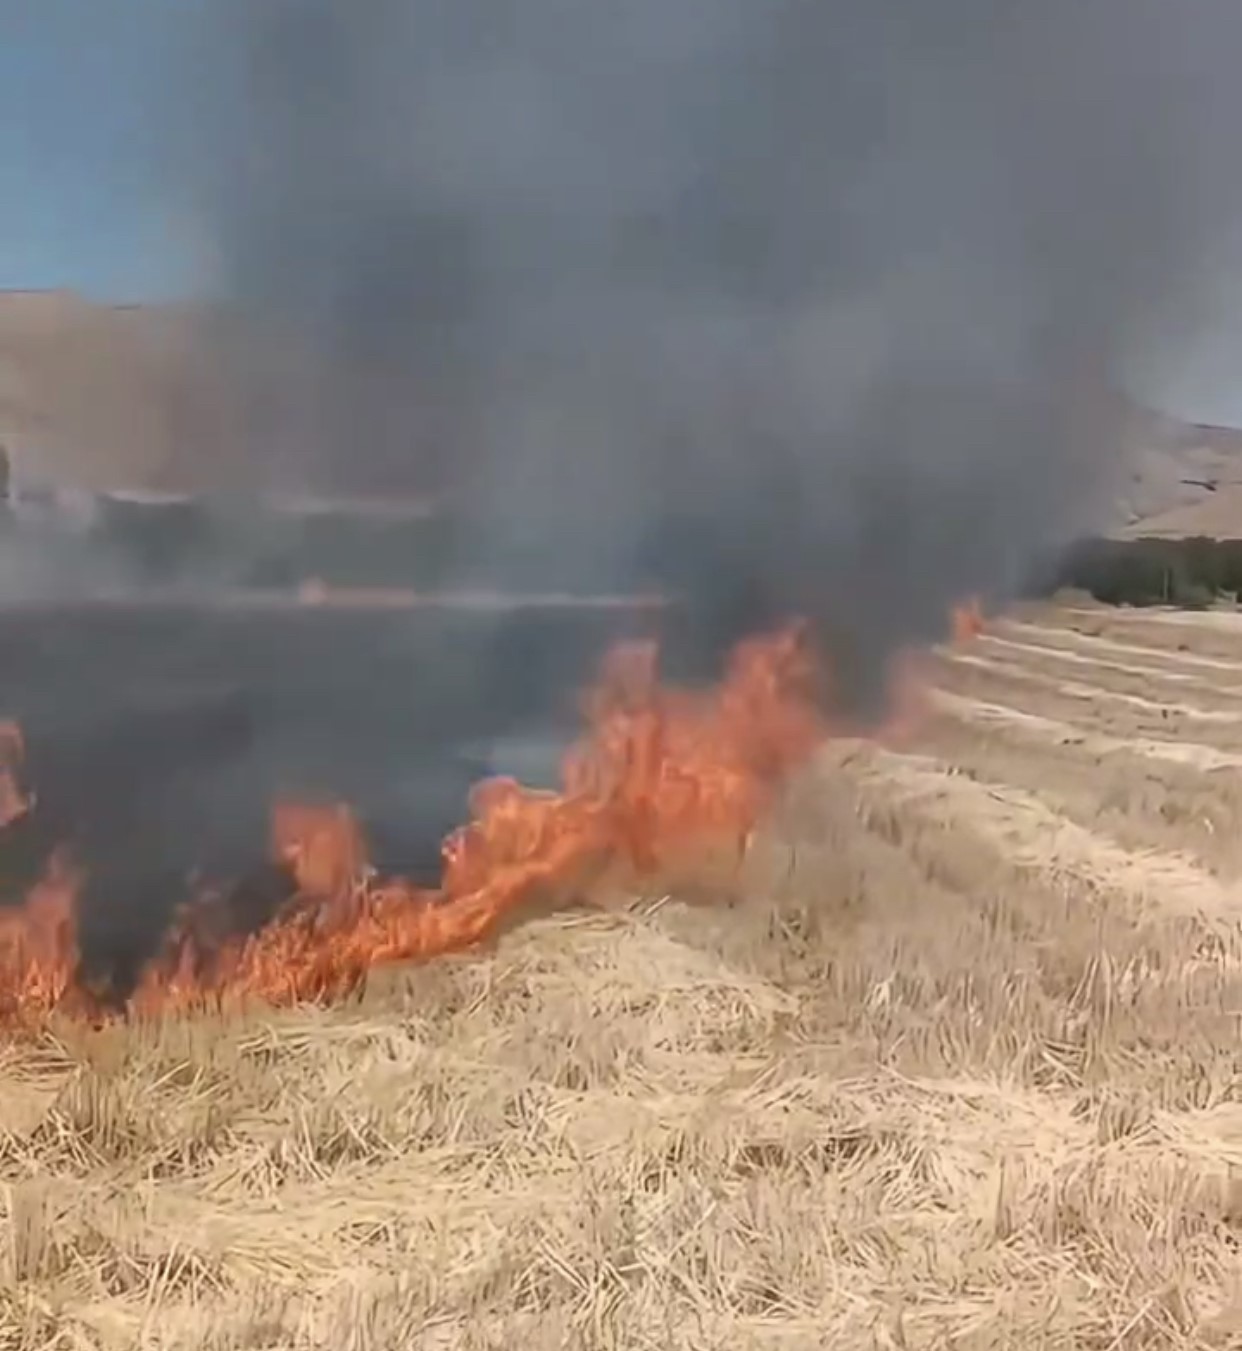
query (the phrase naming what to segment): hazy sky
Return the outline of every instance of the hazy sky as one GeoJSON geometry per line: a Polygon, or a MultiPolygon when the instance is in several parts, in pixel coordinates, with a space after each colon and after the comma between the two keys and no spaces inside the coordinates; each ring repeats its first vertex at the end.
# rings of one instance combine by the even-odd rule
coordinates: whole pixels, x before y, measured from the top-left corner
{"type": "Polygon", "coordinates": [[[1201,291],[1193,308],[1170,327],[1169,338],[1161,358],[1155,361],[1149,388],[1153,399],[1173,411],[1203,421],[1242,426],[1242,222],[1239,229],[1223,238],[1218,256],[1203,260],[1201,291]]]}
{"type": "MultiPolygon", "coordinates": [[[[0,288],[72,287],[101,298],[142,299],[194,291],[199,277],[193,234],[164,189],[168,178],[160,168],[171,81],[188,77],[181,47],[189,14],[213,0],[0,0],[0,288]]],[[[1204,260],[1202,293],[1170,320],[1166,349],[1154,356],[1141,394],[1191,417],[1242,424],[1242,223],[1232,236],[1225,230],[1219,256],[1204,260]]]]}

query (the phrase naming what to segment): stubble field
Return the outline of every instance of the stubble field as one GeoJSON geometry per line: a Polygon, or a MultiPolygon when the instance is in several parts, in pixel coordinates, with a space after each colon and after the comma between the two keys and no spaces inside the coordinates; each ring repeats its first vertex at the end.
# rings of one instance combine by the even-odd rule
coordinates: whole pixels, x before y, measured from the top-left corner
{"type": "Polygon", "coordinates": [[[486,953],[384,974],[350,1007],[88,1029],[61,1022],[36,1046],[0,1045],[0,1348],[356,1349],[617,1348],[791,1351],[816,1348],[1084,1349],[1242,1347],[1242,617],[1034,607],[929,660],[937,691],[915,743],[899,752],[852,741],[829,745],[734,878],[695,900],[660,895],[530,922],[486,953]]]}

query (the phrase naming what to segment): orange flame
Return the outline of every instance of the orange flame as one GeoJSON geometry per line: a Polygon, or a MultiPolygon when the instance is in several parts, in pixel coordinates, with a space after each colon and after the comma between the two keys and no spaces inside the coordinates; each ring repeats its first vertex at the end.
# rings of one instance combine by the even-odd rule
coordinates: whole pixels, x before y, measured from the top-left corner
{"type": "Polygon", "coordinates": [[[77,932],[75,908],[78,880],[58,858],[49,868],[48,876],[31,891],[21,909],[0,910],[0,1017],[11,1021],[58,1006],[71,994],[78,961],[77,932]]]}
{"type": "Polygon", "coordinates": [[[951,614],[952,639],[954,643],[963,644],[985,633],[985,620],[982,599],[977,596],[972,596],[953,607],[951,614]]]}
{"type": "Polygon", "coordinates": [[[21,729],[14,721],[0,721],[0,829],[8,825],[26,812],[32,804],[20,786],[19,777],[24,758],[24,740],[21,729]]]}
{"type": "MultiPolygon", "coordinates": [[[[622,644],[606,661],[602,679],[587,701],[587,732],[566,758],[560,792],[534,791],[506,778],[480,782],[472,796],[470,821],[445,840],[443,882],[437,892],[372,877],[361,832],[349,809],[281,805],[272,813],[272,853],[296,878],[298,893],[269,925],[249,937],[211,937],[212,899],[200,898],[187,907],[130,1000],[130,1009],[146,1013],[248,997],[278,1004],[339,998],[359,988],[376,965],[427,958],[478,943],[536,899],[558,901],[582,892],[607,869],[647,874],[723,840],[739,850],[791,771],[809,758],[828,731],[816,695],[817,670],[804,629],[797,626],[739,645],[718,688],[706,694],[666,688],[658,680],[656,647],[647,643],[622,644]]],[[[9,1018],[37,1015],[54,1007],[89,1008],[90,999],[74,982],[77,954],[73,880],[62,870],[34,891],[22,909],[0,914],[0,972],[9,1018]]]]}

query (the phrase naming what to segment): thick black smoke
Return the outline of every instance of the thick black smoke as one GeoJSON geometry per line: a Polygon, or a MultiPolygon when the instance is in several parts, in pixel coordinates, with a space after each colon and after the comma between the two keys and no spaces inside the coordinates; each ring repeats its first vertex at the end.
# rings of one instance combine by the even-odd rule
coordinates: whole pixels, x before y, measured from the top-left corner
{"type": "MultiPolygon", "coordinates": [[[[652,579],[688,592],[683,623],[718,640],[793,612],[817,618],[864,693],[893,646],[939,632],[950,603],[968,591],[1005,595],[1039,551],[1101,519],[1124,425],[1126,369],[1159,346],[1205,249],[1237,219],[1238,0],[627,0],[212,0],[175,73],[169,127],[194,127],[171,160],[202,237],[222,263],[221,291],[253,324],[252,342],[225,353],[250,409],[249,478],[256,486],[450,494],[455,521],[440,579],[619,588],[652,579]],[[252,362],[256,334],[278,359],[252,362]]],[[[12,616],[0,705],[28,728],[37,805],[32,859],[69,834],[90,862],[93,913],[122,936],[181,886],[190,861],[232,876],[261,852],[264,804],[311,787],[359,802],[374,820],[415,824],[425,847],[461,813],[463,788],[514,730],[556,724],[606,636],[603,618],[508,616],[203,615],[177,610],[12,616]]]]}
{"type": "Polygon", "coordinates": [[[457,483],[473,517],[457,548],[465,572],[523,548],[566,576],[632,577],[646,564],[677,574],[712,611],[742,623],[793,610],[821,617],[869,656],[936,629],[955,596],[1012,589],[1036,552],[1100,518],[1121,427],[1123,369],[1135,348],[1158,340],[1161,316],[1221,209],[1236,120],[1227,118],[1242,13],[1209,0],[1174,6],[1154,0],[635,0],[608,8],[554,0],[241,0],[223,7],[198,59],[214,69],[195,191],[233,298],[313,350],[336,374],[287,386],[288,434],[256,447],[264,472],[394,491],[457,483]]]}

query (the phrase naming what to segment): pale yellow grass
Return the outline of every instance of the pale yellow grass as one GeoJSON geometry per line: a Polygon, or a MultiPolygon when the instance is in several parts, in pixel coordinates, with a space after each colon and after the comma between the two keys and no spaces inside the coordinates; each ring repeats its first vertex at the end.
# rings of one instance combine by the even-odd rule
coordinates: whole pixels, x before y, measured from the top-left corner
{"type": "MultiPolygon", "coordinates": [[[[969,652],[949,652],[943,659],[959,666],[978,669],[1037,687],[1040,691],[1058,694],[1065,699],[1089,703],[1099,700],[1099,687],[1039,671],[1029,670],[969,652]]],[[[1218,723],[1228,725],[1242,724],[1242,712],[1226,710],[1164,699],[1156,699],[1115,690],[1110,696],[1114,703],[1123,704],[1142,713],[1157,715],[1166,720],[1174,714],[1189,722],[1218,723]]]]}
{"type": "Polygon", "coordinates": [[[729,1348],[1104,1348],[1238,1346],[1237,1243],[1242,1227],[1242,1113],[1237,1094],[1237,1019],[1242,1002],[1238,940],[1132,895],[1134,880],[1077,891],[1064,870],[1014,852],[1005,834],[963,826],[961,812],[927,809],[927,768],[895,766],[865,749],[839,748],[781,814],[785,832],[756,847],[732,897],[706,908],[655,898],[625,910],[546,919],[510,936],[492,953],[386,977],[352,1007],[90,1030],[64,1024],[33,1048],[9,1048],[0,1067],[3,1191],[0,1347],[9,1348],[729,1348]]]}
{"type": "MultiPolygon", "coordinates": [[[[0,1351],[467,1349],[978,1351],[1242,1348],[1242,925],[1236,852],[1217,847],[1242,811],[1226,719],[1203,719],[1192,749],[1172,717],[1163,736],[1149,726],[1148,694],[1087,635],[1064,687],[1052,677],[1063,637],[1056,613],[1029,628],[1039,681],[1016,681],[987,663],[942,664],[983,684],[929,727],[919,755],[839,742],[795,788],[741,870],[688,899],[684,890],[532,922],[484,953],[377,976],[363,999],[344,1008],[194,1018],[93,1030],[64,1022],[35,1045],[0,1044],[0,1351]],[[1074,723],[1039,713],[1082,706],[1074,723]]],[[[1153,650],[1172,678],[1195,675],[1193,657],[1153,650]]],[[[1242,645],[1214,659],[1242,673],[1242,645]]]]}
{"type": "Polygon", "coordinates": [[[1083,726],[1024,711],[1007,705],[964,697],[937,689],[932,695],[932,702],[937,709],[949,715],[991,727],[1002,727],[1012,733],[1029,737],[1035,741],[1080,746],[1087,754],[1102,755],[1124,753],[1207,771],[1225,769],[1242,771],[1242,753],[1225,751],[1201,742],[1154,739],[1139,737],[1118,738],[1083,726]]]}

